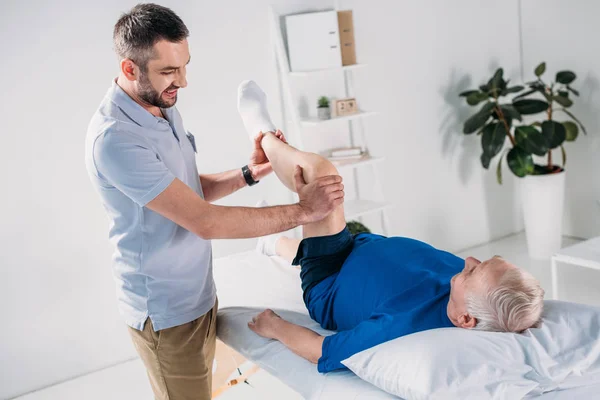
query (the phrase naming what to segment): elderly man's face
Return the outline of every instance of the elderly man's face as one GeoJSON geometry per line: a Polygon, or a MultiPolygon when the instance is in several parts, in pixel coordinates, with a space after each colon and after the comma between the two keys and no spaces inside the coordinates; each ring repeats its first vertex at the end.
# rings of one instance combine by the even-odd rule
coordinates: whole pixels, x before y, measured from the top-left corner
{"type": "Polygon", "coordinates": [[[447,308],[447,313],[449,318],[455,326],[465,328],[474,328],[477,322],[468,312],[466,306],[466,294],[471,293],[477,295],[483,295],[488,291],[496,287],[501,278],[507,270],[517,267],[509,263],[499,256],[495,256],[490,259],[482,262],[475,258],[469,256],[465,261],[465,265],[463,271],[456,275],[451,280],[451,288],[450,299],[447,308]]]}

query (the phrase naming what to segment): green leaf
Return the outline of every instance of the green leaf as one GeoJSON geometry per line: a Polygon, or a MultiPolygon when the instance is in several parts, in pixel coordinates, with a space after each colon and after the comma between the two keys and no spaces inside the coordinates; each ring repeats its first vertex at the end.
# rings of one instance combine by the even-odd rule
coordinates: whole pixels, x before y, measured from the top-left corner
{"type": "Polygon", "coordinates": [[[522,121],[522,117],[520,113],[517,111],[515,107],[509,104],[505,104],[500,106],[500,107],[502,111],[505,116],[512,119],[516,119],[520,121],[522,121]]]}
{"type": "Polygon", "coordinates": [[[535,69],[534,72],[537,77],[539,77],[545,72],[546,68],[546,64],[545,62],[541,62],[535,69]]]}
{"type": "Polygon", "coordinates": [[[468,91],[464,91],[459,94],[459,97],[466,97],[474,93],[478,93],[480,91],[474,90],[466,90],[468,91]]]}
{"type": "Polygon", "coordinates": [[[574,81],[576,78],[576,74],[571,71],[561,71],[556,74],[556,81],[563,84],[567,85],[574,81]]]}
{"type": "Polygon", "coordinates": [[[548,169],[547,165],[540,165],[536,164],[535,163],[533,172],[530,174],[535,175],[544,175],[548,174],[550,170],[548,169]]]}
{"type": "Polygon", "coordinates": [[[551,149],[555,148],[561,145],[564,141],[566,137],[566,130],[563,124],[555,121],[544,121],[542,124],[542,133],[546,140],[548,147],[551,149]]]}
{"type": "Polygon", "coordinates": [[[366,233],[371,233],[371,231],[363,224],[355,220],[351,220],[353,221],[347,221],[347,227],[351,234],[366,233]]]}
{"type": "Polygon", "coordinates": [[[482,92],[487,92],[491,89],[490,88],[488,84],[484,84],[486,85],[480,85],[479,88],[482,92]]]}
{"type": "Polygon", "coordinates": [[[546,154],[548,150],[548,146],[545,138],[540,131],[539,131],[532,126],[523,125],[525,126],[519,126],[515,128],[515,140],[518,146],[525,150],[528,153],[537,155],[542,156],[546,154]]]}
{"type": "Polygon", "coordinates": [[[569,86],[567,86],[567,90],[570,91],[577,96],[579,96],[579,92],[571,87],[569,86]]]}
{"type": "Polygon", "coordinates": [[[488,81],[487,85],[492,96],[497,97],[500,93],[500,92],[506,88],[506,83],[503,78],[503,68],[498,68],[491,79],[488,81]]]}
{"type": "Polygon", "coordinates": [[[545,90],[545,84],[543,83],[539,80],[529,83],[530,88],[538,90],[545,90]]]}
{"type": "Polygon", "coordinates": [[[536,92],[538,92],[538,90],[536,89],[531,89],[519,95],[514,97],[513,100],[514,101],[527,96],[536,92]]]}
{"type": "Polygon", "coordinates": [[[507,158],[507,162],[509,167],[514,174],[519,177],[523,177],[528,174],[531,174],[534,170],[534,165],[533,160],[531,154],[529,154],[524,150],[519,147],[513,147],[508,153],[507,158]]]}
{"type": "Polygon", "coordinates": [[[480,91],[476,91],[467,96],[466,100],[469,105],[473,106],[478,104],[482,101],[486,100],[489,96],[485,93],[479,92],[480,91]]]}
{"type": "Polygon", "coordinates": [[[506,136],[506,130],[504,124],[500,123],[491,123],[486,126],[483,131],[482,140],[482,148],[484,153],[491,159],[500,152],[504,144],[506,136]]]}
{"type": "Polygon", "coordinates": [[[488,169],[490,164],[491,159],[486,153],[482,153],[480,157],[481,162],[483,167],[486,169],[488,169]]]}
{"type": "Polygon", "coordinates": [[[572,141],[576,140],[579,131],[578,127],[574,122],[570,121],[563,121],[562,124],[565,128],[566,132],[566,141],[572,141]]]}
{"type": "Polygon", "coordinates": [[[486,102],[481,108],[478,112],[465,121],[463,131],[465,134],[469,134],[475,132],[485,124],[489,118],[492,111],[494,107],[494,103],[490,102],[486,102]]]}
{"type": "Polygon", "coordinates": [[[516,86],[510,87],[505,90],[504,93],[508,94],[511,93],[515,93],[519,92],[524,89],[524,87],[520,85],[518,85],[516,86]]]}
{"type": "Polygon", "coordinates": [[[517,101],[513,101],[513,105],[520,114],[523,115],[535,114],[546,111],[549,107],[548,103],[542,100],[532,99],[522,99],[517,101]]]}
{"type": "Polygon", "coordinates": [[[554,111],[562,111],[564,112],[577,122],[580,127],[585,135],[587,135],[587,132],[585,128],[581,122],[569,111],[563,108],[562,109],[558,109],[554,111]]]}
{"type": "Polygon", "coordinates": [[[497,181],[500,184],[502,184],[502,169],[501,164],[502,166],[502,161],[503,157],[500,157],[499,161],[498,162],[496,173],[497,181]]]}
{"type": "Polygon", "coordinates": [[[569,96],[569,92],[564,90],[558,90],[558,95],[562,96],[563,97],[568,98],[569,96]]]}
{"type": "Polygon", "coordinates": [[[555,101],[564,107],[569,107],[573,105],[573,102],[568,97],[564,97],[560,95],[557,95],[553,97],[554,102],[555,101]]]}
{"type": "Polygon", "coordinates": [[[566,164],[566,158],[567,160],[566,153],[566,152],[563,145],[559,146],[561,147],[562,161],[563,159],[562,166],[564,168],[566,164]]]}
{"type": "Polygon", "coordinates": [[[549,103],[552,100],[551,95],[547,92],[551,88],[547,88],[545,84],[542,82],[538,80],[538,81],[533,82],[529,85],[531,89],[536,91],[543,95],[549,103]]]}

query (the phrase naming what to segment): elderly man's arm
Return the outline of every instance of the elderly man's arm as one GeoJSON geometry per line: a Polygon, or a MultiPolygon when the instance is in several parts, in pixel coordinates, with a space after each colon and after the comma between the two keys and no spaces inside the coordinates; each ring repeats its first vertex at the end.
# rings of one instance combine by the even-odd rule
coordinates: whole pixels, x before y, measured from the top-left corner
{"type": "Polygon", "coordinates": [[[313,363],[317,363],[322,354],[322,348],[324,337],[309,329],[289,322],[281,318],[271,310],[267,309],[255,317],[248,324],[250,329],[259,335],[271,339],[276,339],[282,343],[296,354],[304,358],[313,363]]]}

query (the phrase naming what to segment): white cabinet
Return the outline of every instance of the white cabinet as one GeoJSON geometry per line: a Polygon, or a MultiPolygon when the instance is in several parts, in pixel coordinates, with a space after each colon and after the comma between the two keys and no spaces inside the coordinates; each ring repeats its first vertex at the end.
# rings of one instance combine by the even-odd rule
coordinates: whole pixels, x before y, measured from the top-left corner
{"type": "Polygon", "coordinates": [[[340,38],[338,30],[338,17],[336,11],[325,11],[323,12],[317,12],[286,16],[285,18],[287,41],[290,64],[290,70],[296,72],[341,67],[342,61],[340,47],[340,38]]]}

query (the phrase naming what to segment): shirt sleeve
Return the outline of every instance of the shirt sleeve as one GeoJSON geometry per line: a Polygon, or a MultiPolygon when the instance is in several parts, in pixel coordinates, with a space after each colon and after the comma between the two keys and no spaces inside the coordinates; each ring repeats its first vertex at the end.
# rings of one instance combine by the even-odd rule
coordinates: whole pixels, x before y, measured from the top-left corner
{"type": "Polygon", "coordinates": [[[398,311],[397,299],[391,299],[388,304],[382,305],[372,314],[370,318],[361,322],[352,329],[339,332],[324,339],[322,347],[322,355],[318,362],[318,372],[327,372],[339,369],[346,369],[342,361],[357,353],[393,339],[425,330],[453,326],[446,316],[446,302],[434,299],[429,301],[425,301],[417,307],[406,306],[404,310],[398,311]],[[439,305],[432,305],[431,301],[439,305]]]}
{"type": "Polygon", "coordinates": [[[403,335],[403,333],[393,329],[394,320],[392,316],[379,314],[363,321],[351,330],[341,331],[324,339],[322,347],[322,355],[318,362],[318,371],[322,373],[347,368],[340,362],[355,354],[384,342],[403,335]]]}
{"type": "Polygon", "coordinates": [[[131,199],[140,206],[144,206],[165,190],[175,178],[173,174],[160,159],[157,153],[141,140],[132,135],[122,132],[109,131],[99,135],[94,144],[93,153],[93,160],[99,176],[131,199]]]}

